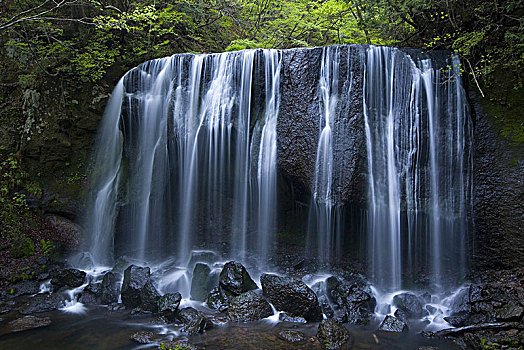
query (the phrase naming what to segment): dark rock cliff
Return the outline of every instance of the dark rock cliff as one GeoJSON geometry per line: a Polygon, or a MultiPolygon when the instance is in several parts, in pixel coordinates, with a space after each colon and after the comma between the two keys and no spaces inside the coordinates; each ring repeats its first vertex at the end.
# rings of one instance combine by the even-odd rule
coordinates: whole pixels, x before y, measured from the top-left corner
{"type": "Polygon", "coordinates": [[[508,145],[508,139],[502,137],[491,116],[486,113],[475,93],[470,92],[470,101],[475,122],[474,141],[474,205],[473,209],[474,225],[473,249],[472,260],[475,269],[495,269],[519,267],[524,267],[524,145],[508,145]]]}

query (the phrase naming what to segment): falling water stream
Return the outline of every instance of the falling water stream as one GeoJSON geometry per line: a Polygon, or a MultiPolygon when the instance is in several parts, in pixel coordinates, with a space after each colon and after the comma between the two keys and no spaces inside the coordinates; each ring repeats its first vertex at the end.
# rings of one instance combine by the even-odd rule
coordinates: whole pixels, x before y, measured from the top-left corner
{"type": "MultiPolygon", "coordinates": [[[[180,54],[147,62],[128,72],[115,87],[101,123],[90,180],[91,188],[85,225],[89,233],[88,250],[95,267],[110,266],[122,260],[151,267],[156,286],[162,293],[180,291],[185,299],[190,297],[192,254],[212,254],[215,272],[228,259],[235,259],[260,272],[275,268],[275,247],[279,230],[277,149],[284,52],[279,50],[246,50],[237,52],[204,55],[180,54]]],[[[438,298],[430,302],[438,304],[461,284],[467,265],[466,247],[471,205],[471,128],[458,59],[443,55],[434,59],[414,51],[374,46],[330,46],[322,49],[316,89],[318,136],[314,161],[307,229],[308,241],[302,254],[313,256],[329,276],[329,266],[341,258],[342,243],[344,236],[363,236],[369,276],[378,300],[377,314],[391,313],[391,297],[400,290],[417,290],[416,282],[422,275],[431,282],[425,286],[438,298]],[[341,199],[342,174],[350,165],[343,162],[344,142],[354,134],[347,128],[350,108],[358,108],[357,118],[364,140],[361,152],[364,166],[366,203],[362,211],[363,225],[344,226],[343,214],[350,205],[341,199]]]]}

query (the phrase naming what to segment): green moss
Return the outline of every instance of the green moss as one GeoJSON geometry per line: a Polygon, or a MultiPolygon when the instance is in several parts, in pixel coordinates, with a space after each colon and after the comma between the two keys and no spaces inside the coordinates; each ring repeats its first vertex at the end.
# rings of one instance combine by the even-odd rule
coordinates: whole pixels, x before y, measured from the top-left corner
{"type": "Polygon", "coordinates": [[[514,77],[508,76],[508,72],[499,71],[494,74],[493,80],[488,87],[482,88],[485,94],[485,98],[480,98],[480,102],[484,108],[489,114],[499,129],[500,135],[506,138],[511,145],[521,145],[524,141],[524,118],[522,112],[524,108],[524,99],[522,99],[523,87],[513,86],[514,77]]]}

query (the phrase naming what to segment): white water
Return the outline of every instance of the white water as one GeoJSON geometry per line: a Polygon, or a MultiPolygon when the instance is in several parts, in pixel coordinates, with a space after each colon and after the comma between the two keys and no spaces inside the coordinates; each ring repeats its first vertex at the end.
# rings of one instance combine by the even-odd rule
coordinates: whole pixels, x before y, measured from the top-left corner
{"type": "MultiPolygon", "coordinates": [[[[466,122],[464,94],[457,67],[443,74],[429,59],[414,59],[398,49],[370,46],[367,52],[364,83],[364,116],[368,162],[368,242],[372,280],[375,286],[385,292],[402,289],[403,277],[413,279],[420,270],[430,270],[431,287],[435,292],[459,285],[466,268],[465,245],[467,234],[467,218],[471,170],[465,167],[471,160],[470,145],[470,125],[466,122]]],[[[457,64],[456,58],[450,62],[457,64]]]]}
{"type": "MultiPolygon", "coordinates": [[[[275,50],[247,50],[240,52],[205,55],[179,55],[147,62],[128,72],[116,86],[101,123],[90,181],[90,199],[86,225],[90,239],[88,248],[96,266],[111,264],[114,255],[126,255],[133,263],[150,266],[161,293],[180,292],[185,299],[189,298],[192,272],[188,262],[192,249],[211,249],[242,262],[254,264],[256,271],[269,270],[277,229],[277,127],[280,104],[282,52],[275,50]]],[[[349,134],[342,121],[347,117],[353,90],[363,94],[362,127],[366,141],[367,181],[366,235],[371,279],[379,295],[393,295],[426,271],[430,289],[435,296],[460,284],[467,265],[466,253],[467,217],[471,201],[471,132],[464,92],[459,76],[458,58],[446,59],[452,69],[442,72],[443,63],[392,48],[370,46],[361,50],[360,62],[353,62],[349,46],[335,46],[323,48],[318,83],[318,133],[309,217],[307,256],[317,257],[321,265],[337,262],[343,236],[358,235],[343,228],[344,203],[339,199],[341,173],[351,166],[340,161],[340,144],[349,134]],[[361,69],[363,78],[354,82],[353,69],[361,69]]],[[[433,315],[432,322],[438,324],[440,315],[433,315]]],[[[384,308],[390,299],[380,297],[384,308]]]]}
{"type": "Polygon", "coordinates": [[[96,265],[111,262],[114,250],[136,260],[151,263],[160,262],[175,251],[178,266],[183,269],[192,248],[207,245],[244,261],[248,250],[262,264],[268,261],[276,225],[276,122],[279,106],[281,52],[274,50],[248,50],[240,52],[206,55],[179,55],[147,62],[126,74],[116,87],[101,124],[93,172],[90,208],[86,221],[91,240],[88,246],[96,265]],[[253,99],[265,99],[264,113],[252,117],[253,99]],[[262,74],[253,69],[255,60],[265,62],[262,74]],[[212,245],[223,244],[225,238],[229,245],[218,247],[212,245]]]}
{"type": "Polygon", "coordinates": [[[340,217],[339,203],[335,193],[335,187],[340,185],[335,180],[335,173],[345,167],[345,164],[335,164],[334,151],[336,141],[335,135],[344,131],[339,129],[337,118],[343,118],[344,116],[338,105],[340,99],[348,98],[351,92],[353,82],[351,69],[350,50],[346,47],[344,51],[342,46],[331,46],[323,48],[321,61],[320,78],[318,83],[319,109],[319,137],[315,161],[315,169],[309,217],[309,232],[308,236],[310,249],[315,251],[320,263],[325,264],[334,262],[342,228],[339,223],[340,217]],[[347,60],[344,74],[340,71],[340,66],[343,59],[347,60]],[[339,169],[334,168],[338,165],[339,169]]]}

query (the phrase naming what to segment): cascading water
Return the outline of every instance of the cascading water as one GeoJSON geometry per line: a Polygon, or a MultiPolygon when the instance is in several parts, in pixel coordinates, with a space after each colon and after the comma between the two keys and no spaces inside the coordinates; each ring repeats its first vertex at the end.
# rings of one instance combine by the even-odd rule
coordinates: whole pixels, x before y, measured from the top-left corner
{"type": "Polygon", "coordinates": [[[353,86],[352,59],[352,47],[342,46],[331,46],[323,48],[320,69],[320,77],[318,83],[319,117],[319,139],[316,153],[312,194],[309,215],[308,240],[309,250],[315,250],[320,263],[325,264],[333,263],[338,254],[338,249],[343,231],[341,220],[341,204],[338,198],[337,188],[347,166],[335,155],[339,151],[341,140],[346,138],[343,120],[348,112],[348,103],[353,86]]]}
{"type": "Polygon", "coordinates": [[[276,121],[279,105],[280,52],[273,50],[247,50],[240,52],[206,55],[179,55],[147,62],[127,73],[118,84],[109,103],[101,126],[94,170],[91,175],[92,195],[87,221],[91,238],[89,249],[96,264],[109,264],[113,257],[113,245],[118,254],[143,262],[160,262],[175,255],[177,266],[185,266],[192,248],[206,246],[244,260],[248,245],[253,254],[265,261],[269,254],[272,234],[276,226],[276,121]],[[254,100],[265,100],[265,109],[255,105],[254,100]],[[253,68],[257,62],[264,62],[262,71],[253,68]],[[226,238],[231,240],[230,246],[221,246],[226,238]]]}
{"type": "MultiPolygon", "coordinates": [[[[116,257],[125,255],[127,262],[150,265],[158,287],[163,293],[181,291],[188,297],[193,264],[188,263],[192,249],[206,255],[210,249],[226,257],[255,265],[259,270],[272,268],[272,254],[277,236],[277,140],[281,102],[293,73],[282,61],[290,53],[276,50],[248,50],[239,52],[205,55],[183,54],[147,62],[127,73],[115,88],[100,127],[94,167],[90,177],[91,195],[86,227],[90,233],[89,250],[96,265],[110,265],[116,257]]],[[[317,257],[322,268],[339,261],[346,236],[359,236],[364,226],[372,282],[378,293],[389,294],[402,288],[415,289],[412,282],[423,274],[430,276],[431,290],[436,291],[459,285],[466,266],[466,240],[471,199],[471,129],[458,60],[436,55],[431,59],[414,51],[372,46],[331,46],[323,49],[318,61],[311,64],[319,71],[305,89],[311,91],[312,100],[298,101],[300,112],[314,114],[312,121],[318,121],[318,145],[316,131],[306,137],[316,153],[311,162],[311,192],[306,253],[317,257]],[[366,208],[355,198],[355,224],[347,225],[346,214],[351,205],[346,194],[367,192],[366,208]]]]}
{"type": "Polygon", "coordinates": [[[440,291],[445,287],[458,286],[467,267],[465,258],[468,211],[470,207],[471,169],[471,126],[467,117],[465,94],[461,85],[459,64],[456,58],[447,61],[449,69],[442,73],[441,66],[434,68],[430,59],[426,58],[415,60],[399,49],[372,46],[368,48],[364,71],[364,116],[367,150],[369,180],[368,185],[368,233],[372,280],[376,287],[384,291],[399,290],[403,286],[403,275],[407,281],[415,279],[417,273],[429,271],[433,290],[440,291]]]}

